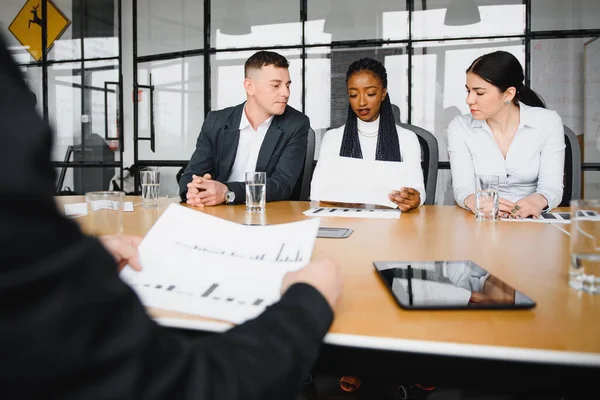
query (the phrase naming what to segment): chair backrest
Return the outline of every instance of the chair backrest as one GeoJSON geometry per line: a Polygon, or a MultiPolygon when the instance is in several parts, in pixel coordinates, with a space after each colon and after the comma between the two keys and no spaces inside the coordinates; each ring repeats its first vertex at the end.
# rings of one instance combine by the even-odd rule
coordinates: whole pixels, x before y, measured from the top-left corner
{"type": "Polygon", "coordinates": [[[433,205],[435,201],[436,188],[437,182],[439,154],[437,140],[433,134],[426,130],[417,126],[408,124],[400,123],[401,127],[411,131],[417,135],[421,148],[421,156],[422,162],[421,164],[424,176],[424,180],[426,193],[425,205],[433,205]]]}
{"type": "Polygon", "coordinates": [[[564,175],[564,187],[562,200],[559,206],[564,207],[568,207],[571,200],[579,199],[581,191],[581,152],[577,136],[571,129],[564,125],[565,143],[566,147],[565,152],[564,175]]]}
{"type": "MultiPolygon", "coordinates": [[[[111,181],[115,175],[115,167],[90,168],[73,168],[73,178],[74,192],[78,194],[83,194],[93,191],[103,191],[110,190],[111,181]]],[[[103,136],[95,133],[87,133],[85,136],[85,148],[80,145],[73,145],[73,161],[84,161],[115,162],[115,153],[109,146],[103,136]]]]}
{"type": "Polygon", "coordinates": [[[297,183],[291,195],[291,199],[302,201],[309,201],[310,191],[310,185],[312,178],[314,167],[315,143],[316,141],[314,129],[309,128],[308,135],[307,148],[304,166],[297,183]]]}

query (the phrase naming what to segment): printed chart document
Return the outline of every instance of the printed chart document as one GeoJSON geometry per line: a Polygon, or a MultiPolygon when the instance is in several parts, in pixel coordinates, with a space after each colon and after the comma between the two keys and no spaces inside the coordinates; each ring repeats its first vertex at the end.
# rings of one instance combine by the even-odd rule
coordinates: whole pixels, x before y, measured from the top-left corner
{"type": "Polygon", "coordinates": [[[401,211],[397,209],[370,209],[360,208],[328,207],[315,207],[303,212],[304,215],[315,217],[337,217],[360,218],[396,219],[400,219],[401,211]]]}
{"type": "MultiPolygon", "coordinates": [[[[515,222],[525,222],[548,223],[552,223],[567,224],[571,223],[572,216],[570,212],[551,212],[549,213],[543,213],[537,218],[530,217],[522,219],[518,219],[500,218],[504,221],[515,222]]],[[[600,216],[597,212],[590,210],[578,210],[578,218],[583,218],[587,219],[596,220],[600,218],[600,216]]]]}
{"type": "Polygon", "coordinates": [[[336,157],[328,160],[319,160],[320,163],[324,162],[328,165],[321,165],[320,172],[313,177],[311,192],[311,200],[345,203],[352,203],[371,204],[397,208],[396,204],[391,201],[388,196],[392,191],[405,187],[415,188],[421,185],[422,177],[421,165],[417,163],[393,162],[387,162],[372,160],[357,159],[346,157],[336,157]]]}
{"type": "Polygon", "coordinates": [[[121,271],[121,278],[134,289],[145,306],[169,310],[237,323],[241,323],[262,313],[267,306],[279,300],[282,279],[286,272],[298,269],[307,264],[310,260],[319,226],[319,219],[313,219],[287,224],[264,226],[247,226],[231,222],[172,203],[148,233],[139,246],[140,259],[143,269],[140,273],[127,266],[121,271]]]}
{"type": "Polygon", "coordinates": [[[552,212],[550,213],[543,213],[537,218],[532,217],[519,219],[501,218],[502,221],[515,222],[523,222],[546,223],[552,223],[569,224],[571,221],[571,214],[568,212],[552,212]]]}

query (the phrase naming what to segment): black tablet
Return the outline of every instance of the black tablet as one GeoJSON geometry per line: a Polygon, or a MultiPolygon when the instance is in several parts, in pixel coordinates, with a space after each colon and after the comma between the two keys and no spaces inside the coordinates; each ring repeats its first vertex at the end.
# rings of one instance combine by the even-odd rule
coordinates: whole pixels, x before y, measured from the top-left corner
{"type": "Polygon", "coordinates": [[[466,260],[459,261],[377,261],[373,263],[379,275],[399,305],[405,309],[527,309],[535,307],[535,302],[530,298],[488,272],[472,261],[466,260]]]}

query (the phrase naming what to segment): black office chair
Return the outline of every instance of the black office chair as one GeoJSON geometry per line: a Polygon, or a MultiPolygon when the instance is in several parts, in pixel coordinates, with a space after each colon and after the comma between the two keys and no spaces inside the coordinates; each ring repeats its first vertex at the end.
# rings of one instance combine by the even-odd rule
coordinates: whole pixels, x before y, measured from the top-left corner
{"type": "MultiPolygon", "coordinates": [[[[103,191],[110,190],[110,184],[116,172],[115,167],[89,168],[77,167],[73,168],[73,191],[63,190],[63,186],[66,174],[67,167],[63,167],[59,175],[56,186],[57,194],[77,194],[81,195],[93,191],[103,191]]],[[[85,134],[85,149],[81,144],[68,146],[65,156],[64,161],[68,163],[73,156],[73,161],[82,162],[115,162],[115,152],[108,145],[105,140],[101,135],[94,133],[85,134]]]]}
{"type": "Polygon", "coordinates": [[[305,156],[305,162],[301,173],[297,183],[290,197],[292,200],[309,201],[310,191],[310,185],[314,169],[316,163],[314,159],[315,149],[315,131],[310,127],[308,133],[307,150],[305,156]]]}
{"type": "Polygon", "coordinates": [[[581,191],[581,152],[577,136],[571,129],[564,125],[565,143],[566,147],[565,151],[564,174],[564,184],[563,197],[558,207],[568,207],[571,200],[579,199],[581,191]]]}
{"type": "Polygon", "coordinates": [[[424,180],[426,193],[425,205],[433,205],[435,201],[436,188],[437,182],[439,154],[437,140],[433,134],[422,128],[410,124],[398,123],[403,128],[409,130],[416,134],[420,144],[421,150],[421,164],[424,176],[424,180]]]}

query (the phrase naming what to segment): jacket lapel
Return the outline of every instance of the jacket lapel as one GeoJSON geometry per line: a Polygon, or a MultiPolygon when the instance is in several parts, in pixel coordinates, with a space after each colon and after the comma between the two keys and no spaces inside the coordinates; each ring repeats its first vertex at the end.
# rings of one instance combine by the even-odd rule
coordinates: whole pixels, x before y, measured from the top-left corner
{"type": "Polygon", "coordinates": [[[221,142],[219,169],[220,173],[218,179],[222,181],[227,180],[231,172],[235,159],[239,142],[240,132],[239,127],[245,103],[238,105],[225,124],[223,131],[223,136],[221,142]]]}
{"type": "Polygon", "coordinates": [[[280,128],[283,118],[282,116],[278,115],[274,117],[274,118],[269,128],[266,133],[259,153],[257,162],[256,167],[256,172],[265,172],[274,150],[277,144],[282,133],[280,128]]]}

